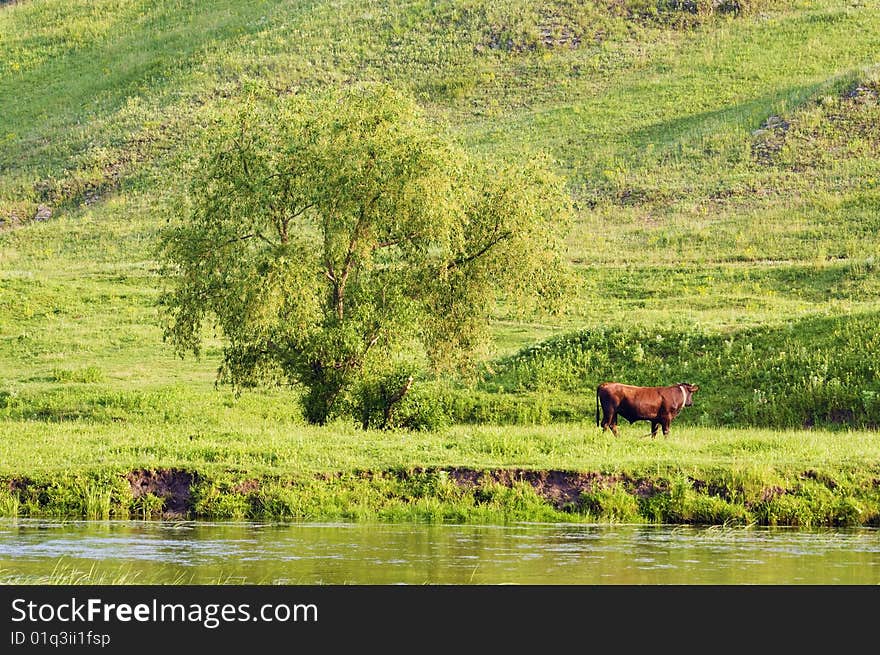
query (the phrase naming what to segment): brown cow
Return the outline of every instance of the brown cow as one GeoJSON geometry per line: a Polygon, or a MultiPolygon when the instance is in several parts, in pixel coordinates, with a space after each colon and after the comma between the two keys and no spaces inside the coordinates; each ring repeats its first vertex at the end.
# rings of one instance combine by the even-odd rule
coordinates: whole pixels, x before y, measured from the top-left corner
{"type": "Polygon", "coordinates": [[[642,387],[613,382],[604,382],[597,387],[596,422],[600,425],[599,407],[601,403],[603,415],[601,425],[603,432],[610,427],[614,435],[618,436],[617,419],[618,415],[633,423],[639,420],[650,420],[652,425],[651,436],[655,438],[658,426],[662,426],[664,436],[668,435],[671,421],[679,414],[683,407],[693,405],[693,394],[699,390],[699,386],[687,383],[681,383],[669,386],[642,387]]]}

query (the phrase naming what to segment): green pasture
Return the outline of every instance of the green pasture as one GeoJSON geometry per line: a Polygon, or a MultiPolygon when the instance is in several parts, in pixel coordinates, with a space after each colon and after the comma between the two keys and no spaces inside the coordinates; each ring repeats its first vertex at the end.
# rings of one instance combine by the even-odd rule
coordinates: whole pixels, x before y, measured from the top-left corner
{"type": "Polygon", "coordinates": [[[201,473],[192,503],[203,515],[451,520],[533,519],[878,524],[880,459],[880,103],[880,6],[847,0],[742,0],[739,12],[681,12],[662,0],[467,2],[442,1],[236,2],[228,0],[27,0],[0,6],[0,480],[30,480],[32,492],[0,491],[0,514],[155,514],[147,500],[135,505],[120,478],[133,469],[181,469],[201,473]],[[172,198],[185,187],[184,171],[213,116],[254,87],[288,93],[362,80],[385,81],[411,94],[468,152],[512,162],[543,149],[566,178],[577,213],[566,253],[577,274],[577,292],[561,315],[522,317],[500,297],[490,316],[496,346],[474,378],[422,376],[408,399],[411,430],[364,431],[344,422],[320,428],[303,424],[295,389],[258,389],[237,396],[213,385],[224,335],[209,331],[202,359],[178,359],[162,338],[157,240],[172,198]],[[622,486],[593,490],[568,509],[553,508],[513,486],[480,498],[447,484],[438,469],[595,471],[658,483],[655,505],[622,486]],[[664,439],[643,438],[650,424],[624,425],[619,441],[595,428],[595,384],[611,377],[639,384],[699,383],[701,390],[664,439]],[[255,496],[234,492],[235,485],[254,477],[268,481],[255,496]],[[317,486],[315,474],[340,474],[343,480],[317,486]],[[355,472],[374,471],[382,481],[369,486],[355,472]]]}

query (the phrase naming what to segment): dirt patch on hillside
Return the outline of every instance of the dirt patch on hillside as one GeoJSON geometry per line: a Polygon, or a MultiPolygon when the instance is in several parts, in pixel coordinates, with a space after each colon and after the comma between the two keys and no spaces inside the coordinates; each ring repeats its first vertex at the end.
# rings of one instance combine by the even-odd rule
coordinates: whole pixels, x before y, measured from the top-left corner
{"type": "Polygon", "coordinates": [[[785,143],[786,136],[791,126],[790,122],[779,116],[771,115],[761,127],[753,132],[752,153],[753,158],[762,165],[769,166],[775,164],[776,160],[785,143]]]}
{"type": "Polygon", "coordinates": [[[191,488],[196,479],[195,475],[187,471],[178,469],[170,469],[152,470],[143,469],[132,471],[125,476],[131,486],[132,496],[137,499],[148,494],[164,499],[162,518],[177,518],[185,516],[189,511],[191,503],[191,488]]]}
{"type": "Polygon", "coordinates": [[[8,207],[0,206],[0,232],[13,229],[32,222],[43,222],[48,220],[52,217],[53,213],[52,207],[44,204],[35,204],[27,202],[18,202],[14,206],[8,207]]]}

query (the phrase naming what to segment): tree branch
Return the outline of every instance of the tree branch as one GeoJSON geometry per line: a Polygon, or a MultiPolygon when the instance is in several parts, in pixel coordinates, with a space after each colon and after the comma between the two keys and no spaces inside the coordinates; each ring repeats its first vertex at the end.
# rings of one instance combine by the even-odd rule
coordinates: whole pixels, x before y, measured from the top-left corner
{"type": "Polygon", "coordinates": [[[249,234],[232,238],[223,243],[222,245],[231,245],[238,242],[243,241],[254,238],[258,238],[266,243],[271,245],[275,245],[272,241],[259,232],[249,234]]]}
{"type": "Polygon", "coordinates": [[[357,245],[361,238],[361,232],[367,221],[368,210],[381,196],[381,192],[378,193],[364,205],[361,205],[357,221],[350,235],[348,247],[340,276],[335,281],[334,293],[337,316],[340,321],[344,316],[344,296],[346,284],[354,264],[354,257],[357,245]]]}
{"type": "Polygon", "coordinates": [[[376,250],[396,245],[405,241],[411,240],[423,232],[420,230],[402,236],[398,238],[387,241],[377,243],[374,250],[376,250]]]}
{"type": "Polygon", "coordinates": [[[513,232],[506,232],[499,235],[493,240],[486,244],[479,250],[469,255],[465,255],[454,260],[446,264],[444,270],[450,270],[462,266],[483,256],[493,248],[503,241],[513,236],[513,232]]]}

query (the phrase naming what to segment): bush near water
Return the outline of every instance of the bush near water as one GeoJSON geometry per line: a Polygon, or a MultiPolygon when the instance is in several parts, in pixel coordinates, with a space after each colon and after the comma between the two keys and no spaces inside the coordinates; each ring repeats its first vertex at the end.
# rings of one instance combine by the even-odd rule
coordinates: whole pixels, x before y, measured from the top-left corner
{"type": "Polygon", "coordinates": [[[0,6],[0,479],[0,512],[6,516],[159,517],[183,506],[188,515],[292,519],[495,521],[526,519],[877,526],[880,479],[878,341],[880,322],[880,110],[877,67],[880,15],[872,4],[834,0],[513,2],[245,3],[45,0],[0,6]],[[202,360],[178,360],[162,342],[158,303],[161,282],[155,256],[160,211],[183,184],[182,172],[217,111],[255,85],[283,95],[353,81],[386,81],[410,95],[469,151],[499,162],[517,162],[540,148],[551,153],[578,209],[567,252],[578,278],[578,295],[561,315],[549,318],[523,316],[501,297],[491,320],[495,347],[472,378],[420,376],[395,415],[398,428],[387,433],[359,428],[383,390],[367,386],[350,399],[350,416],[319,431],[302,423],[295,388],[252,390],[237,396],[213,386],[223,335],[210,332],[202,360]],[[595,385],[607,378],[639,384],[699,383],[695,405],[677,417],[668,440],[643,439],[644,425],[626,426],[617,442],[595,429],[595,385]],[[129,478],[138,471],[185,471],[191,481],[184,500],[160,488],[142,494],[129,478]],[[497,471],[545,471],[598,476],[560,499],[535,481],[497,471]],[[457,469],[475,471],[480,484],[458,484],[457,469]]]}

